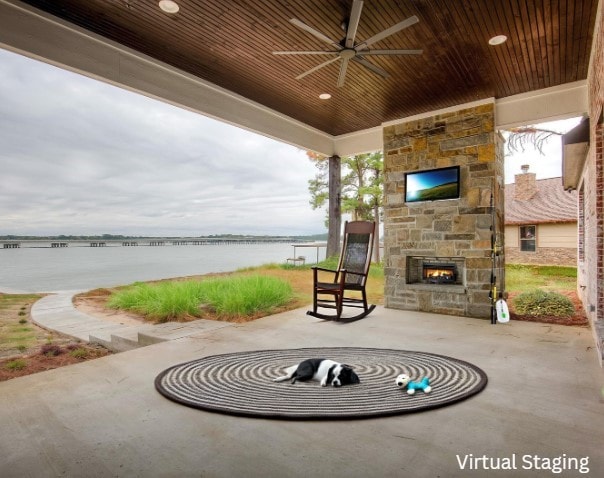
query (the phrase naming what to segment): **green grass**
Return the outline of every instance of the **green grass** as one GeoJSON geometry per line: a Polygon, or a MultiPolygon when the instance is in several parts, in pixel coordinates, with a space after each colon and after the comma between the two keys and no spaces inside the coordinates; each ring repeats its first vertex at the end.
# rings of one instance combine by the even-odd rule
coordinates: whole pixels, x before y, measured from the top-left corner
{"type": "Polygon", "coordinates": [[[26,311],[31,304],[41,296],[33,294],[0,294],[0,355],[4,355],[16,352],[21,352],[35,345],[36,341],[36,331],[31,327],[27,326],[26,311]]]}
{"type": "Polygon", "coordinates": [[[199,281],[171,281],[154,284],[137,283],[121,291],[115,292],[109,300],[108,307],[134,311],[155,322],[184,319],[191,317],[203,317],[208,310],[227,320],[262,313],[269,313],[292,299],[293,291],[288,282],[272,277],[257,275],[245,275],[211,278],[199,281]]]}
{"type": "Polygon", "coordinates": [[[571,292],[576,290],[577,271],[575,267],[525,265],[509,264],[506,267],[506,290],[510,292],[522,292],[534,289],[541,289],[549,291],[564,292],[571,292]]]}
{"type": "MultiPolygon", "coordinates": [[[[334,256],[321,261],[317,264],[311,263],[307,263],[303,265],[283,264],[278,264],[274,263],[270,264],[265,264],[261,266],[256,266],[239,269],[238,272],[278,269],[289,270],[293,271],[308,270],[310,271],[312,267],[319,267],[334,270],[338,268],[339,258],[338,256],[334,256]]],[[[378,263],[372,262],[369,273],[369,277],[382,278],[384,277],[383,263],[378,263]]]]}

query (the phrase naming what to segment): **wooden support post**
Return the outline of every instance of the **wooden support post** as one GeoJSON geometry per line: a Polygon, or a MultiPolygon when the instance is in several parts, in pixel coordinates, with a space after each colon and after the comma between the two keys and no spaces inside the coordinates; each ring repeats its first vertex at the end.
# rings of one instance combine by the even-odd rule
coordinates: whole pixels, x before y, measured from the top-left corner
{"type": "Polygon", "coordinates": [[[339,255],[340,249],[341,212],[340,204],[341,196],[341,164],[339,156],[335,155],[329,158],[329,212],[328,239],[327,244],[326,257],[330,257],[339,255]]]}

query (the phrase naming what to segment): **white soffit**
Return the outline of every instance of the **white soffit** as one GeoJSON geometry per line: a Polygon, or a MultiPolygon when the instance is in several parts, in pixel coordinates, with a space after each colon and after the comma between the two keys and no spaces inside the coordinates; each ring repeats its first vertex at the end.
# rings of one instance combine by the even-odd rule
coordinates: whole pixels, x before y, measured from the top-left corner
{"type": "Polygon", "coordinates": [[[383,128],[380,126],[374,128],[363,130],[348,134],[341,135],[334,138],[334,154],[341,156],[347,156],[383,150],[383,128]]]}
{"type": "Polygon", "coordinates": [[[583,80],[512,96],[496,100],[495,121],[497,129],[505,129],[525,125],[529,125],[562,119],[582,116],[588,113],[588,95],[587,82],[583,80]]]}

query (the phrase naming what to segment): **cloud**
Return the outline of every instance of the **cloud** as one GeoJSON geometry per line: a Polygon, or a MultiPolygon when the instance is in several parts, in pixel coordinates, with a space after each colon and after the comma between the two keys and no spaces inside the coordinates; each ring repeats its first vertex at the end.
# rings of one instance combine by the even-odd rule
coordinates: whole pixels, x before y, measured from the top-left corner
{"type": "Polygon", "coordinates": [[[0,145],[0,234],[89,234],[106,233],[142,235],[199,235],[225,233],[268,234],[310,234],[324,232],[324,212],[310,209],[307,183],[316,172],[304,151],[188,111],[14,54],[0,50],[0,145]]]}

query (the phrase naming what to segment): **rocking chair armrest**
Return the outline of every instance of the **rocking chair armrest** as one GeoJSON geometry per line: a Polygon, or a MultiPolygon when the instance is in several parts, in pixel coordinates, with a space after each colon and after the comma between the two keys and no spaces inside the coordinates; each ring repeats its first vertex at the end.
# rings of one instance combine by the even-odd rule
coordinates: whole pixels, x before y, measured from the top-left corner
{"type": "Polygon", "coordinates": [[[313,272],[313,279],[314,283],[318,283],[318,279],[319,271],[324,272],[326,272],[334,274],[334,282],[336,282],[341,271],[333,270],[315,266],[311,267],[311,268],[313,272]]]}

